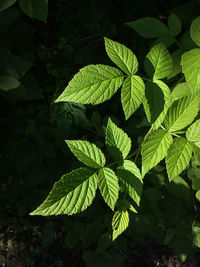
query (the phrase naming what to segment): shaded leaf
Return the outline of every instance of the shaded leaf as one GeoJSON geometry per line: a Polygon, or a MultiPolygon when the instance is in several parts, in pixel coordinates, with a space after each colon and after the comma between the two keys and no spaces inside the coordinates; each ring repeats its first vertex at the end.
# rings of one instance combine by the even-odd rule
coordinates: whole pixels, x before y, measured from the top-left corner
{"type": "Polygon", "coordinates": [[[198,17],[192,21],[192,23],[190,27],[190,34],[193,41],[199,46],[200,46],[200,16],[198,17]]]}
{"type": "Polygon", "coordinates": [[[130,151],[131,147],[131,140],[125,132],[114,124],[110,118],[109,117],[108,122],[106,129],[106,144],[108,148],[109,151],[113,157],[119,160],[119,159],[123,160],[122,159],[126,158],[130,151]]]}
{"type": "Polygon", "coordinates": [[[46,22],[47,18],[48,10],[48,0],[19,0],[19,3],[20,7],[25,14],[34,19],[37,19],[41,21],[46,22]]]}
{"type": "Polygon", "coordinates": [[[156,38],[161,37],[167,35],[169,35],[169,32],[167,28],[164,23],[157,19],[152,17],[146,17],[127,23],[126,24],[132,28],[143,37],[148,38],[156,38]]]}

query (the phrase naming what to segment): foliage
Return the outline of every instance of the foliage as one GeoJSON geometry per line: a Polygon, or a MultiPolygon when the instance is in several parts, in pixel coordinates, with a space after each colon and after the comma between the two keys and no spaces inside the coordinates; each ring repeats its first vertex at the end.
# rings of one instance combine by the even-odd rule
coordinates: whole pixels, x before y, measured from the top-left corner
{"type": "MultiPolygon", "coordinates": [[[[49,15],[47,20],[48,1],[2,1],[0,5],[1,17],[0,73],[1,145],[0,165],[1,169],[1,223],[0,262],[5,265],[4,258],[13,259],[11,263],[6,260],[6,265],[40,266],[48,265],[63,266],[123,266],[137,250],[141,256],[137,265],[141,265],[142,261],[151,266],[155,263],[147,251],[152,251],[152,239],[156,240],[158,249],[167,251],[167,247],[172,248],[182,262],[188,257],[193,256],[199,249],[200,154],[199,149],[199,72],[198,59],[199,3],[195,0],[169,11],[169,17],[161,0],[148,2],[142,0],[132,6],[132,1],[87,1],[83,3],[79,1],[49,1],[49,15]],[[40,215],[67,214],[76,216],[27,216],[38,206],[31,214],[40,215]],[[53,188],[45,201],[39,206],[54,183],[53,188]],[[62,94],[66,81],[72,79],[62,94]],[[122,24],[133,18],[137,19],[133,22],[122,24]],[[74,71],[81,69],[73,78],[74,71]],[[20,262],[15,262],[17,254],[20,262]],[[55,183],[59,176],[63,177],[55,183]],[[143,259],[144,252],[148,256],[143,259]],[[62,102],[64,96],[67,101],[62,102]]],[[[171,1],[165,6],[174,6],[179,1],[171,1]]]]}
{"type": "MultiPolygon", "coordinates": [[[[134,152],[130,154],[132,141],[129,136],[108,117],[105,129],[105,153],[96,145],[87,141],[78,140],[74,141],[66,141],[73,154],[83,163],[91,168],[86,167],[75,170],[63,176],[55,185],[47,198],[31,215],[74,214],[85,210],[92,202],[98,187],[104,200],[114,212],[112,223],[113,234],[112,239],[114,240],[128,228],[130,215],[134,218],[135,224],[135,234],[138,227],[143,228],[144,234],[154,235],[155,231],[149,228],[144,231],[147,221],[161,222],[167,230],[160,229],[161,233],[157,238],[170,246],[175,247],[177,253],[182,257],[194,253],[195,249],[190,242],[189,233],[193,233],[193,244],[199,247],[199,228],[197,218],[194,217],[193,202],[198,203],[193,197],[194,193],[192,190],[197,191],[195,199],[199,200],[200,188],[197,184],[196,178],[192,178],[193,174],[185,176],[186,170],[190,171],[194,159],[199,162],[200,158],[199,141],[200,143],[198,114],[200,105],[199,69],[198,61],[200,48],[190,48],[184,49],[175,37],[181,33],[182,26],[181,21],[175,14],[171,14],[168,19],[168,27],[156,18],[146,17],[127,24],[145,38],[158,38],[146,56],[144,63],[144,71],[138,72],[138,60],[135,54],[126,46],[105,37],[105,46],[108,56],[118,68],[100,64],[84,66],[72,79],[61,95],[54,102],[71,102],[96,105],[109,100],[121,88],[121,101],[126,121],[136,112],[143,105],[145,115],[150,127],[139,146],[134,152]],[[173,58],[172,54],[178,51],[174,44],[178,45],[181,49],[180,58],[178,62],[173,58]],[[169,209],[181,208],[174,218],[169,219],[169,209]],[[178,243],[180,236],[184,232],[184,248],[178,243]],[[153,215],[145,213],[147,206],[152,210],[153,215]],[[192,214],[183,219],[182,214],[186,212],[192,214]],[[186,203],[185,209],[180,199],[186,203]],[[136,162],[141,166],[141,170],[137,167],[136,162]],[[166,166],[162,165],[165,158],[166,166]],[[151,184],[147,185],[150,178],[151,184]],[[145,71],[147,76],[143,77],[145,71]],[[131,160],[134,155],[135,159],[131,160]]],[[[191,38],[199,47],[200,16],[192,21],[190,29],[191,38]]]]}

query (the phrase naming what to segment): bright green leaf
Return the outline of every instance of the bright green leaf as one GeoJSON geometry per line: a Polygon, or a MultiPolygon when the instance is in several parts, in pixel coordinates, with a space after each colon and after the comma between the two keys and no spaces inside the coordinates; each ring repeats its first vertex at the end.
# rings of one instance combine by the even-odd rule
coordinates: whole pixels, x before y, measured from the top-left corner
{"type": "Polygon", "coordinates": [[[71,215],[85,210],[89,206],[90,206],[95,196],[96,191],[97,187],[97,176],[94,170],[87,168],[80,168],[67,174],[63,175],[59,181],[55,183],[52,190],[45,201],[34,211],[29,215],[40,215],[44,216],[53,215],[66,214],[71,215]]]}
{"type": "Polygon", "coordinates": [[[105,43],[106,51],[111,60],[128,75],[132,75],[136,73],[138,69],[138,62],[136,57],[133,53],[132,51],[122,44],[119,43],[111,40],[107,38],[105,38],[105,43]]]}
{"type": "Polygon", "coordinates": [[[189,85],[185,82],[181,83],[180,83],[173,89],[172,94],[172,100],[174,101],[187,96],[191,96],[192,94],[191,88],[192,87],[188,86],[189,85]]]}
{"type": "Polygon", "coordinates": [[[0,11],[2,11],[8,8],[13,5],[16,1],[17,0],[1,0],[0,5],[0,11]]]}
{"type": "Polygon", "coordinates": [[[139,206],[143,186],[142,177],[139,170],[135,164],[135,163],[128,160],[125,160],[123,164],[117,168],[117,174],[119,178],[125,191],[127,191],[129,195],[136,203],[139,206]]]}
{"type": "Polygon", "coordinates": [[[193,93],[198,92],[200,89],[200,49],[198,48],[185,52],[182,56],[181,65],[182,66],[182,70],[186,78],[186,80],[191,88],[193,93]]]}
{"type": "Polygon", "coordinates": [[[177,137],[179,138],[175,138],[173,142],[168,151],[166,158],[166,164],[169,181],[171,181],[176,177],[186,168],[190,161],[192,155],[193,147],[191,143],[186,139],[182,137],[177,137]]]}
{"type": "Polygon", "coordinates": [[[193,226],[192,228],[193,242],[195,245],[196,246],[199,248],[200,248],[200,227],[198,226],[193,226]]]}
{"type": "Polygon", "coordinates": [[[198,95],[194,96],[192,96],[184,97],[174,102],[169,109],[166,117],[164,122],[167,130],[171,132],[177,131],[182,129],[189,125],[194,119],[197,116],[199,108],[199,104],[200,100],[198,95]]]}
{"type": "Polygon", "coordinates": [[[112,169],[105,167],[101,169],[100,169],[98,177],[98,186],[103,197],[105,201],[112,210],[114,210],[115,205],[118,198],[119,189],[118,180],[117,176],[116,175],[112,169]]]}
{"type": "Polygon", "coordinates": [[[127,23],[126,24],[132,28],[138,33],[142,36],[146,38],[156,38],[161,37],[167,35],[169,35],[169,32],[165,24],[159,20],[155,18],[151,17],[146,17],[127,23]]]}
{"type": "Polygon", "coordinates": [[[200,200],[200,191],[199,189],[196,193],[196,197],[199,202],[200,200]]]}
{"type": "Polygon", "coordinates": [[[125,132],[114,124],[110,118],[109,118],[106,130],[106,144],[110,153],[111,153],[114,158],[119,159],[125,159],[129,153],[131,148],[131,140],[125,132]]]}
{"type": "Polygon", "coordinates": [[[147,172],[158,164],[166,155],[169,148],[173,141],[171,134],[162,129],[157,130],[149,133],[145,138],[142,144],[142,152],[141,150],[142,158],[142,175],[144,176],[147,172]]]}
{"type": "Polygon", "coordinates": [[[182,26],[181,23],[180,19],[173,13],[168,17],[168,25],[169,31],[172,36],[177,36],[181,31],[182,26]]]}
{"type": "Polygon", "coordinates": [[[121,99],[122,105],[124,112],[126,120],[135,112],[142,102],[144,98],[145,94],[145,86],[143,81],[139,76],[133,75],[133,76],[126,78],[123,84],[121,92],[121,99]]]}
{"type": "Polygon", "coordinates": [[[87,141],[77,140],[66,140],[66,142],[72,152],[80,161],[89,166],[95,168],[100,168],[104,166],[106,161],[103,153],[96,145],[91,143],[87,141]]]}
{"type": "Polygon", "coordinates": [[[198,147],[200,148],[200,120],[198,120],[192,124],[187,130],[186,132],[186,136],[189,141],[193,143],[198,147]]]}
{"type": "Polygon", "coordinates": [[[129,224],[129,216],[128,212],[124,206],[123,210],[122,208],[114,214],[112,222],[113,234],[113,241],[123,232],[126,230],[129,224]]]}
{"type": "Polygon", "coordinates": [[[85,104],[98,104],[110,99],[114,95],[118,89],[122,85],[123,79],[123,73],[119,70],[113,67],[108,66],[99,64],[100,65],[90,65],[82,68],[73,78],[69,83],[67,87],[64,91],[58,98],[55,102],[63,102],[63,101],[80,103],[85,104]]]}
{"type": "Polygon", "coordinates": [[[192,23],[190,29],[190,34],[193,41],[199,46],[200,46],[200,16],[198,17],[192,21],[192,23]]]}
{"type": "Polygon", "coordinates": [[[48,0],[19,0],[19,3],[20,7],[25,14],[32,18],[37,19],[41,21],[46,22],[48,13],[48,0]]]}
{"type": "Polygon", "coordinates": [[[173,61],[171,56],[163,43],[161,43],[154,46],[153,47],[147,55],[145,60],[144,65],[145,70],[150,78],[157,79],[162,79],[168,77],[171,73],[173,69],[173,61]]]}

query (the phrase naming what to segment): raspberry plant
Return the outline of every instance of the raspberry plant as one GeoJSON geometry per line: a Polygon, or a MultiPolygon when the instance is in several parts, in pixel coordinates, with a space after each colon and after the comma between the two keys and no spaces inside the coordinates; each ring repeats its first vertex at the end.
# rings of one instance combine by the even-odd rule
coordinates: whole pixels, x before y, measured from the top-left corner
{"type": "MultiPolygon", "coordinates": [[[[200,16],[193,20],[190,29],[190,36],[194,43],[194,48],[185,50],[175,38],[181,33],[181,22],[175,14],[171,14],[168,19],[168,27],[162,22],[154,18],[144,18],[127,24],[145,38],[157,38],[156,42],[150,50],[144,61],[144,70],[148,76],[144,77],[138,74],[138,61],[136,55],[124,45],[109,39],[105,37],[105,46],[107,54],[116,67],[99,64],[83,67],[72,79],[62,94],[57,98],[56,102],[71,102],[96,105],[108,101],[121,87],[121,102],[125,117],[127,121],[141,105],[143,106],[146,117],[151,126],[137,152],[141,153],[142,160],[140,169],[132,159],[130,152],[133,140],[109,118],[105,132],[105,141],[106,149],[113,159],[112,163],[106,159],[105,153],[93,143],[81,140],[66,140],[67,145],[72,152],[85,166],[64,175],[55,184],[47,199],[30,215],[40,215],[45,216],[63,214],[72,215],[83,211],[92,204],[98,187],[104,200],[114,213],[112,221],[113,241],[129,226],[129,212],[138,213],[145,178],[161,161],[165,159],[166,172],[170,183],[175,180],[177,184],[185,184],[184,180],[180,175],[188,167],[193,157],[200,162],[200,120],[198,116],[200,104],[200,16]],[[170,49],[178,44],[178,49],[170,49]],[[172,55],[167,49],[172,50],[172,55]]],[[[194,236],[193,241],[196,246],[200,247],[199,235],[200,229],[196,219],[191,226],[194,236]]],[[[200,202],[200,184],[196,179],[191,182],[197,198],[200,202]]]]}

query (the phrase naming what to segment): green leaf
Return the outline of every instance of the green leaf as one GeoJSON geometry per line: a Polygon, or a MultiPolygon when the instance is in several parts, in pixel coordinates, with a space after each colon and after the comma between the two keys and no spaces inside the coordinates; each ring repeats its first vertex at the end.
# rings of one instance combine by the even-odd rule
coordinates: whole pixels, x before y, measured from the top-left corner
{"type": "Polygon", "coordinates": [[[59,181],[55,183],[52,190],[45,201],[34,211],[29,215],[40,215],[44,216],[53,215],[66,214],[71,215],[83,211],[92,204],[93,199],[94,199],[97,187],[97,176],[94,170],[87,168],[80,168],[67,174],[63,175],[59,181]]]}
{"type": "Polygon", "coordinates": [[[108,148],[109,151],[114,158],[119,159],[125,159],[129,153],[131,148],[131,140],[125,132],[114,124],[110,118],[109,117],[106,131],[106,144],[108,148]]]}
{"type": "Polygon", "coordinates": [[[144,98],[145,94],[145,86],[143,80],[138,76],[134,75],[130,77],[128,77],[126,78],[123,84],[121,92],[121,99],[122,105],[124,112],[126,120],[135,112],[142,102],[144,98]]]}
{"type": "Polygon", "coordinates": [[[20,7],[25,14],[32,18],[37,19],[41,21],[46,22],[48,13],[48,0],[19,0],[19,3],[20,7]]]}
{"type": "Polygon", "coordinates": [[[20,83],[18,80],[11,76],[5,75],[0,75],[0,90],[8,91],[12,89],[14,89],[18,87],[19,87],[20,83]]]}
{"type": "Polygon", "coordinates": [[[17,0],[1,0],[0,7],[0,11],[2,11],[8,8],[13,5],[16,1],[17,0]]]}
{"type": "Polygon", "coordinates": [[[195,93],[199,91],[200,89],[200,49],[198,48],[185,52],[182,56],[181,65],[182,66],[182,70],[185,76],[186,80],[191,88],[193,93],[195,93]]]}
{"type": "Polygon", "coordinates": [[[199,189],[196,193],[196,195],[195,195],[198,201],[200,201],[200,191],[199,189]]]}
{"type": "Polygon", "coordinates": [[[118,198],[119,189],[118,180],[117,176],[116,175],[112,169],[105,167],[101,169],[100,169],[98,177],[98,186],[103,197],[105,201],[112,210],[114,210],[115,205],[118,198]]]}
{"type": "Polygon", "coordinates": [[[83,68],[77,73],[69,83],[67,87],[64,91],[58,98],[55,102],[61,102],[65,101],[70,102],[75,102],[85,104],[98,104],[110,99],[116,92],[123,82],[123,73],[119,70],[113,67],[108,66],[99,64],[100,65],[90,65],[83,68]]]}
{"type": "Polygon", "coordinates": [[[111,40],[107,38],[103,38],[105,39],[105,45],[106,51],[111,60],[128,75],[132,75],[136,73],[138,69],[138,62],[136,57],[133,53],[132,51],[122,44],[119,43],[111,40]]]}
{"type": "Polygon", "coordinates": [[[126,230],[129,224],[129,215],[127,210],[125,206],[124,208],[120,207],[122,208],[114,214],[112,222],[113,234],[113,241],[123,232],[126,230]]]}
{"type": "MultiPolygon", "coordinates": [[[[171,182],[167,184],[167,190],[169,193],[177,198],[181,199],[187,202],[188,203],[191,203],[191,192],[190,187],[186,181],[181,177],[180,176],[176,176],[171,182]]],[[[188,204],[190,205],[192,204],[188,204]]]]}
{"type": "Polygon", "coordinates": [[[176,177],[186,168],[190,161],[192,155],[193,147],[191,143],[186,139],[182,137],[177,137],[179,138],[175,138],[173,142],[168,151],[166,158],[166,164],[169,181],[171,181],[176,177]]]}
{"type": "Polygon", "coordinates": [[[193,226],[192,229],[193,242],[195,245],[196,246],[199,248],[200,248],[200,227],[198,226],[193,226]]]}
{"type": "Polygon", "coordinates": [[[158,164],[167,154],[167,152],[169,148],[173,141],[171,134],[166,131],[165,132],[162,128],[157,130],[149,133],[145,138],[142,144],[142,152],[141,150],[142,158],[142,174],[143,178],[144,176],[147,172],[158,164]]]}
{"type": "Polygon", "coordinates": [[[156,38],[161,37],[167,35],[169,35],[169,32],[167,28],[164,23],[157,19],[152,17],[146,17],[127,23],[126,24],[132,28],[143,37],[148,38],[156,38]]]}
{"type": "Polygon", "coordinates": [[[196,167],[190,167],[187,172],[188,179],[189,178],[192,182],[192,189],[198,191],[200,188],[200,168],[196,167]]]}
{"type": "Polygon", "coordinates": [[[145,95],[146,97],[144,98],[143,103],[146,115],[148,120],[152,125],[153,129],[157,129],[161,124],[162,123],[170,105],[171,105],[171,95],[170,90],[167,85],[163,82],[158,80],[154,80],[154,82],[147,82],[146,84],[145,91],[145,95]]]}
{"type": "Polygon", "coordinates": [[[190,34],[193,41],[199,46],[200,46],[200,16],[198,17],[192,21],[192,23],[190,29],[190,34]]]}
{"type": "Polygon", "coordinates": [[[198,95],[194,96],[192,96],[184,97],[174,102],[170,107],[164,121],[167,130],[171,132],[174,132],[182,129],[189,125],[194,119],[197,116],[199,108],[199,104],[200,100],[198,95]]]}
{"type": "Polygon", "coordinates": [[[182,26],[181,23],[180,19],[173,13],[168,17],[168,25],[169,31],[172,36],[177,36],[181,31],[182,26]]]}
{"type": "Polygon", "coordinates": [[[173,89],[172,94],[172,100],[174,101],[187,96],[191,96],[192,95],[191,86],[190,88],[186,82],[182,82],[184,83],[180,83],[173,89]]]}
{"type": "Polygon", "coordinates": [[[170,79],[174,77],[182,71],[181,65],[180,64],[182,55],[184,52],[184,50],[182,49],[178,49],[176,50],[171,54],[173,62],[173,69],[171,73],[168,77],[168,79],[170,79]]]}
{"type": "Polygon", "coordinates": [[[198,120],[195,122],[187,129],[186,134],[187,139],[195,145],[200,148],[200,120],[198,120]]]}
{"type": "Polygon", "coordinates": [[[135,163],[129,160],[124,160],[123,163],[124,164],[119,166],[120,169],[124,169],[127,170],[133,174],[142,181],[142,177],[143,178],[141,174],[139,169],[135,163]]]}
{"type": "Polygon", "coordinates": [[[72,152],[80,161],[89,166],[95,168],[100,168],[104,166],[106,161],[103,153],[96,145],[91,143],[87,141],[77,140],[66,140],[66,142],[72,152]]]}
{"type": "Polygon", "coordinates": [[[161,43],[154,46],[153,47],[147,55],[146,58],[144,62],[144,66],[145,70],[150,78],[157,79],[162,79],[168,77],[171,73],[173,69],[173,61],[171,56],[163,43],[161,43]]]}
{"type": "Polygon", "coordinates": [[[127,191],[130,196],[136,203],[139,206],[143,186],[142,177],[139,170],[135,164],[135,163],[128,160],[125,160],[123,164],[117,168],[117,174],[119,178],[125,191],[127,191]]]}

